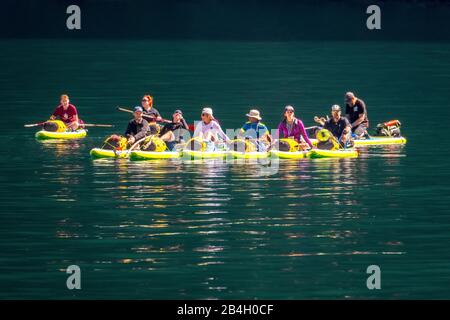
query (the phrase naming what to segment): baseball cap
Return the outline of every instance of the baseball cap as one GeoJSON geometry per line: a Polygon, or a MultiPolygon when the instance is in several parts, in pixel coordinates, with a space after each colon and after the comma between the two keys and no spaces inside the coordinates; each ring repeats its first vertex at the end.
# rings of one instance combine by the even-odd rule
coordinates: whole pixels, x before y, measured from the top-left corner
{"type": "Polygon", "coordinates": [[[332,113],[334,111],[341,111],[341,109],[339,105],[335,104],[336,105],[332,105],[331,109],[332,113]]]}
{"type": "Polygon", "coordinates": [[[345,95],[345,101],[349,101],[355,98],[355,96],[353,92],[347,92],[345,95]]]}
{"type": "Polygon", "coordinates": [[[206,107],[204,109],[203,107],[202,114],[207,114],[211,115],[212,118],[213,116],[213,112],[212,108],[206,107]]]}

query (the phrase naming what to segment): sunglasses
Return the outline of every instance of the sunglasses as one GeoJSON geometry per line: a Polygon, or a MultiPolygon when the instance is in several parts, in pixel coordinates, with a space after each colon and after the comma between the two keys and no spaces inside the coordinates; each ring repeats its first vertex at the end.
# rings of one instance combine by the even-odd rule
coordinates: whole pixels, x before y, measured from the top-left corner
{"type": "Polygon", "coordinates": [[[141,102],[148,102],[150,100],[144,99],[142,99],[141,102]]]}
{"type": "Polygon", "coordinates": [[[293,113],[295,112],[291,110],[287,110],[285,112],[289,113],[293,113]]]}

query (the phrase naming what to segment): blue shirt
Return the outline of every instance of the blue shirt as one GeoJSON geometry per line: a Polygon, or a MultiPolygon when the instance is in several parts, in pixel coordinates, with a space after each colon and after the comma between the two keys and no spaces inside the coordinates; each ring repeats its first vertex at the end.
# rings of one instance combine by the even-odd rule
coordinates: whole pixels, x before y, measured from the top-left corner
{"type": "Polygon", "coordinates": [[[241,129],[241,133],[244,133],[244,136],[248,136],[252,138],[260,138],[260,137],[265,135],[268,131],[268,129],[264,123],[260,122],[250,122],[250,121],[245,123],[241,129]]]}

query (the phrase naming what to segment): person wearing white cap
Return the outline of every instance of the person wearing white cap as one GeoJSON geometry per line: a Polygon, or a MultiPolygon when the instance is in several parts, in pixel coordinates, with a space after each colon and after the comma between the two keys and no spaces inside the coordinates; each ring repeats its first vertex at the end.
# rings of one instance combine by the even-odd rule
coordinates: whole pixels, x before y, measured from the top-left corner
{"type": "Polygon", "coordinates": [[[200,138],[206,142],[212,142],[214,143],[219,142],[219,138],[227,142],[230,140],[226,134],[223,131],[219,123],[215,119],[213,115],[213,110],[209,107],[204,107],[202,111],[201,117],[201,121],[197,123],[195,128],[193,138],[200,138]]]}
{"type": "Polygon", "coordinates": [[[271,143],[271,137],[268,129],[265,124],[261,122],[262,118],[261,119],[260,112],[256,109],[251,109],[247,115],[249,121],[244,124],[240,130],[239,135],[240,138],[248,138],[254,140],[254,141],[258,147],[258,151],[265,151],[264,142],[271,143]]]}

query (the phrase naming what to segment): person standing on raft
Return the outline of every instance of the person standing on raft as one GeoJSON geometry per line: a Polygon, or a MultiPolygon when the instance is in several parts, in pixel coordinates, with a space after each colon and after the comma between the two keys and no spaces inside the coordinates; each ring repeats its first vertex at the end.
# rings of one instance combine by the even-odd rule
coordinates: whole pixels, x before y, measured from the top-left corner
{"type": "Polygon", "coordinates": [[[50,117],[50,120],[61,120],[65,124],[68,129],[72,130],[76,130],[83,127],[83,121],[78,117],[78,113],[76,107],[72,104],[70,104],[69,96],[66,94],[62,94],[60,97],[60,105],[56,107],[53,113],[50,117]]]}

